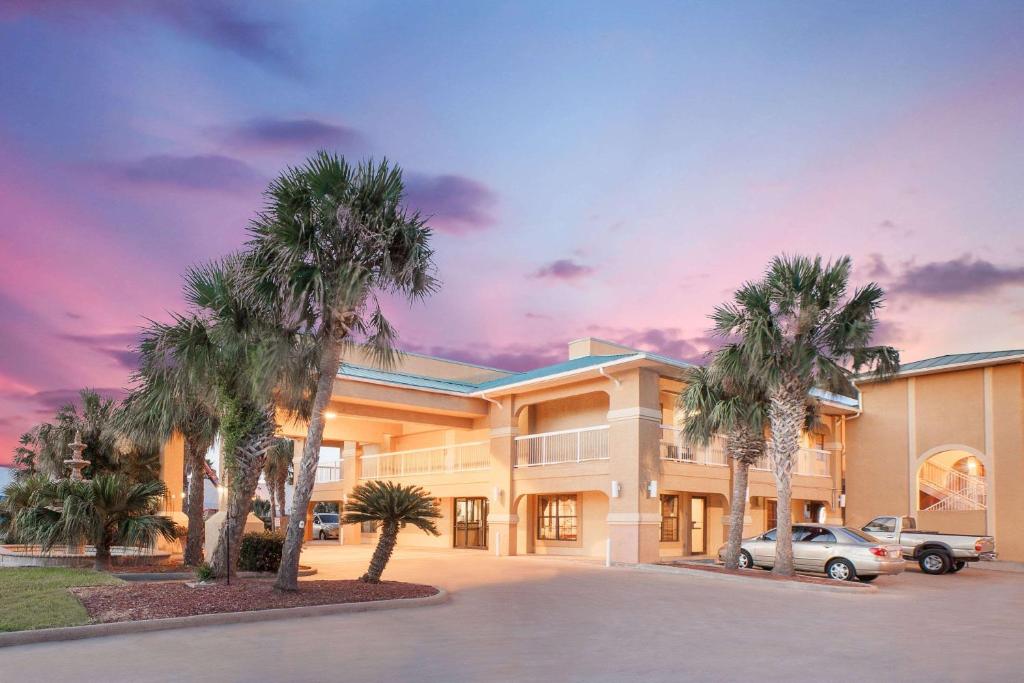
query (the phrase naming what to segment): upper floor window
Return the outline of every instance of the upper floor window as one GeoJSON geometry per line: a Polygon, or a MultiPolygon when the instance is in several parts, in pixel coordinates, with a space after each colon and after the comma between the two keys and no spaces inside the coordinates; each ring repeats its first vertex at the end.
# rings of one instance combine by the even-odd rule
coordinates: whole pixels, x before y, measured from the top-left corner
{"type": "Polygon", "coordinates": [[[537,540],[574,541],[578,540],[578,503],[576,494],[565,494],[561,495],[538,495],[537,520],[537,540]]]}

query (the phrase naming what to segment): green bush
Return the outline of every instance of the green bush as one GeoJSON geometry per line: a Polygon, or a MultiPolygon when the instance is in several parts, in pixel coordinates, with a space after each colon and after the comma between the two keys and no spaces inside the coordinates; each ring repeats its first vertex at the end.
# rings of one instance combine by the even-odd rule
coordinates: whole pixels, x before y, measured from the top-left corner
{"type": "Polygon", "coordinates": [[[195,576],[198,581],[203,582],[212,581],[215,577],[215,573],[213,568],[209,563],[204,562],[195,568],[195,576]]]}
{"type": "Polygon", "coordinates": [[[280,564],[284,539],[283,534],[270,532],[252,532],[244,534],[241,544],[238,570],[245,571],[277,572],[280,564]]]}

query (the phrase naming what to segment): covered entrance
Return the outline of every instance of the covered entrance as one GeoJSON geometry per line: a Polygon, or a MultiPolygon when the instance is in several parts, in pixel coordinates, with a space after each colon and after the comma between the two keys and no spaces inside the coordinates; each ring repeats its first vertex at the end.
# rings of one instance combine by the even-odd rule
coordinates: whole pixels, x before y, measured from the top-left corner
{"type": "Polygon", "coordinates": [[[488,499],[481,497],[454,498],[454,539],[453,544],[455,548],[468,548],[487,549],[487,531],[488,499]]]}

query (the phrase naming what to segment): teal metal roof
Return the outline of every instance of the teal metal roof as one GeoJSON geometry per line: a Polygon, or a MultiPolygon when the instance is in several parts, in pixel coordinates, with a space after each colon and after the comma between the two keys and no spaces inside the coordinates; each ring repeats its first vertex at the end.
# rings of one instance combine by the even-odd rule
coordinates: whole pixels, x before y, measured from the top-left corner
{"type": "Polygon", "coordinates": [[[899,372],[910,372],[968,363],[981,362],[1003,358],[1024,355],[1024,349],[956,354],[945,355],[913,362],[901,364],[899,372]]]}
{"type": "Polygon", "coordinates": [[[420,389],[425,389],[467,394],[476,391],[478,387],[474,384],[465,383],[410,374],[380,370],[349,364],[343,364],[339,371],[339,376],[382,382],[420,389]]]}
{"type": "Polygon", "coordinates": [[[513,374],[506,377],[488,381],[478,385],[477,390],[487,390],[531,380],[537,379],[598,365],[617,360],[637,355],[638,354],[619,354],[617,355],[586,356],[520,373],[513,374]]]}

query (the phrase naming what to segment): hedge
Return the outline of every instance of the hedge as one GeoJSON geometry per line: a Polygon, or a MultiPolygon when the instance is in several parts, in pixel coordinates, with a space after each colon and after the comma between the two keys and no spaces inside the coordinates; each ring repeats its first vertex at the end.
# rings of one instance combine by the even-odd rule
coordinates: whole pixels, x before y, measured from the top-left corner
{"type": "Polygon", "coordinates": [[[276,572],[280,566],[284,538],[283,534],[271,532],[252,532],[244,534],[241,545],[238,570],[247,571],[276,572]]]}

